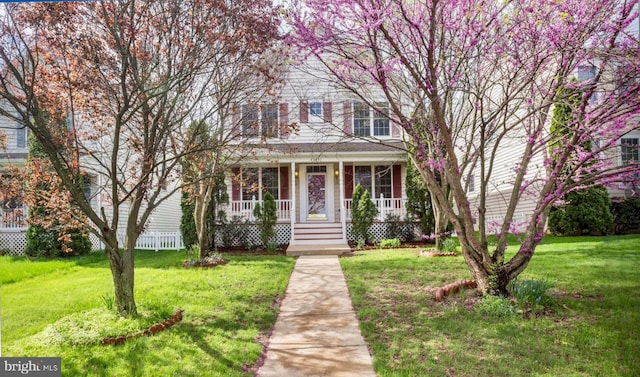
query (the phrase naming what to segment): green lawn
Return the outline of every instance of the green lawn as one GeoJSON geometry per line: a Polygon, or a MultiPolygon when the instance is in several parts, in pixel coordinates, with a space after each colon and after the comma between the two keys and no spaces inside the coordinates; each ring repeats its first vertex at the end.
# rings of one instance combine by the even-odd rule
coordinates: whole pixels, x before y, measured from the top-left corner
{"type": "Polygon", "coordinates": [[[417,257],[417,249],[365,251],[341,261],[363,334],[373,354],[375,371],[382,376],[640,376],[640,235],[613,237],[545,238],[521,278],[553,281],[558,298],[554,314],[526,319],[521,316],[497,318],[474,311],[471,304],[478,299],[468,292],[439,303],[432,301],[436,288],[450,282],[471,278],[462,257],[444,258],[417,257]]]}
{"type": "Polygon", "coordinates": [[[103,255],[96,254],[85,257],[48,261],[32,261],[22,258],[0,257],[0,289],[2,329],[2,356],[57,356],[62,358],[64,376],[247,376],[253,373],[247,370],[256,363],[262,352],[262,344],[258,342],[272,328],[276,318],[275,300],[283,296],[295,259],[279,256],[225,256],[228,264],[210,269],[185,269],[180,266],[186,255],[172,251],[139,251],[136,257],[136,296],[141,316],[135,321],[118,320],[107,308],[102,298],[112,296],[112,281],[107,261],[103,255]],[[184,309],[184,320],[170,329],[155,336],[135,338],[120,346],[103,346],[95,343],[115,328],[137,331],[172,314],[176,308],[184,309]]]}

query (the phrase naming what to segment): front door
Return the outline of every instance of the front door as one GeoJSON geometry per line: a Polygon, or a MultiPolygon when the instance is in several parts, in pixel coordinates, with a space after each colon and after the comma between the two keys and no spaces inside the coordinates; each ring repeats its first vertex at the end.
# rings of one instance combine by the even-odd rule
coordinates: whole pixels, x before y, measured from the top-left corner
{"type": "Polygon", "coordinates": [[[326,173],[318,172],[307,173],[307,220],[327,220],[326,188],[326,173]]]}
{"type": "Polygon", "coordinates": [[[334,197],[333,188],[334,182],[331,165],[302,165],[301,169],[304,173],[301,182],[301,221],[334,221],[333,204],[334,197]]]}

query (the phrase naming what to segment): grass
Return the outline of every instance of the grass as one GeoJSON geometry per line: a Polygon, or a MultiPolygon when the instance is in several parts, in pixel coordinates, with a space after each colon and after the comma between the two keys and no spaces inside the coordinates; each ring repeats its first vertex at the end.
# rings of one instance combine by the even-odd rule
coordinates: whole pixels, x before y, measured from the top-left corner
{"type": "MultiPolygon", "coordinates": [[[[341,261],[363,334],[373,354],[374,367],[379,376],[638,376],[640,372],[640,267],[640,236],[627,236],[558,238],[546,237],[538,248],[527,270],[521,275],[522,279],[546,279],[554,283],[557,302],[554,314],[524,319],[520,316],[498,318],[483,314],[471,306],[479,299],[469,292],[463,293],[438,304],[432,299],[437,287],[457,280],[471,278],[462,256],[447,258],[418,258],[416,249],[366,251],[341,261]]],[[[508,250],[513,254],[516,245],[508,250]]]]}
{"type": "Polygon", "coordinates": [[[280,256],[223,256],[230,263],[213,269],[181,268],[185,255],[174,251],[139,251],[136,257],[136,297],[141,315],[135,320],[120,320],[107,310],[104,299],[113,293],[110,271],[105,256],[97,254],[78,258],[47,261],[30,261],[22,258],[0,257],[2,356],[61,356],[64,376],[251,376],[250,369],[262,354],[262,344],[257,340],[264,338],[275,322],[277,312],[273,307],[274,301],[282,297],[295,260],[280,256]],[[184,319],[168,330],[151,337],[138,337],[118,346],[103,346],[98,344],[102,337],[120,331],[135,332],[167,317],[177,308],[184,310],[184,319]]]}

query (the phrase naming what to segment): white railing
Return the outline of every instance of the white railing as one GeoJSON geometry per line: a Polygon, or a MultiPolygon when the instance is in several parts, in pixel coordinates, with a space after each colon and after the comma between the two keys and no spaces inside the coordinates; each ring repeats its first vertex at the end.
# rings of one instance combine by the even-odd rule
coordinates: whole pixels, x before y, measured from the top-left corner
{"type": "MultiPolygon", "coordinates": [[[[406,207],[407,198],[385,198],[381,194],[380,197],[372,200],[378,210],[377,220],[383,221],[390,215],[396,216],[402,220],[404,220],[407,214],[406,207]]],[[[345,199],[344,204],[346,212],[346,220],[352,220],[352,199],[345,199]]]]}
{"type": "Polygon", "coordinates": [[[179,250],[184,248],[180,232],[146,232],[139,236],[136,243],[136,249],[145,250],[179,250]]]}
{"type": "MultiPolygon", "coordinates": [[[[253,212],[257,203],[263,203],[254,198],[253,200],[247,201],[232,201],[227,207],[227,218],[229,219],[236,215],[250,221],[254,221],[255,219],[253,212]]],[[[291,215],[291,200],[276,200],[276,205],[278,220],[289,220],[291,215]]]]}
{"type": "Polygon", "coordinates": [[[27,226],[26,217],[26,208],[20,207],[22,208],[8,209],[4,209],[0,208],[0,229],[19,229],[23,228],[27,226]]]}

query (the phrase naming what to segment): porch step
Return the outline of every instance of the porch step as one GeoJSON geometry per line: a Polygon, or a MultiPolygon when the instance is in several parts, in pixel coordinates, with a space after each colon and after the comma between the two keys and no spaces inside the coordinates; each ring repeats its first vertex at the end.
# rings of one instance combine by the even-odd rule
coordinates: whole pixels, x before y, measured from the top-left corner
{"type": "Polygon", "coordinates": [[[349,246],[342,239],[342,227],[340,223],[333,223],[319,222],[317,223],[300,223],[295,225],[294,232],[288,249],[287,250],[287,255],[339,255],[346,251],[350,251],[349,246]]]}
{"type": "Polygon", "coordinates": [[[340,255],[346,252],[351,252],[350,247],[346,243],[344,244],[313,245],[291,245],[287,248],[286,255],[289,256],[316,255],[340,255]]]}

